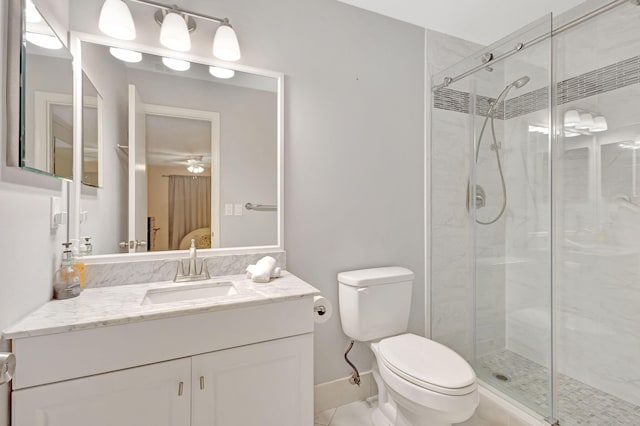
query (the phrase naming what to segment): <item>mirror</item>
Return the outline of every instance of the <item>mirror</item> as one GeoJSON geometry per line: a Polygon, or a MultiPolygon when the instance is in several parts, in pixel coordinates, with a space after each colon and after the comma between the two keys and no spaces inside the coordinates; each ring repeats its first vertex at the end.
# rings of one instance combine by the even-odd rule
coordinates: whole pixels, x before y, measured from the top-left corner
{"type": "MultiPolygon", "coordinates": [[[[101,94],[103,125],[102,145],[103,159],[98,161],[104,177],[100,190],[91,195],[83,194],[80,208],[86,220],[80,225],[80,234],[92,237],[93,253],[98,255],[128,252],[158,252],[187,249],[193,239],[199,249],[274,246],[280,244],[278,204],[279,190],[279,82],[278,78],[249,72],[225,70],[227,78],[216,77],[220,70],[203,64],[179,62],[151,54],[126,51],[84,41],[81,45],[83,67],[101,94]],[[108,212],[100,209],[108,204],[108,212]]],[[[96,147],[83,147],[84,152],[96,147]]]]}
{"type": "Polygon", "coordinates": [[[101,125],[101,112],[102,98],[88,76],[83,71],[82,76],[82,135],[82,183],[88,186],[99,187],[101,180],[101,154],[100,145],[101,125]]]}
{"type": "Polygon", "coordinates": [[[20,95],[20,166],[26,169],[67,179],[73,179],[73,79],[72,56],[31,2],[27,1],[22,37],[21,66],[21,78],[23,83],[20,95]]]}

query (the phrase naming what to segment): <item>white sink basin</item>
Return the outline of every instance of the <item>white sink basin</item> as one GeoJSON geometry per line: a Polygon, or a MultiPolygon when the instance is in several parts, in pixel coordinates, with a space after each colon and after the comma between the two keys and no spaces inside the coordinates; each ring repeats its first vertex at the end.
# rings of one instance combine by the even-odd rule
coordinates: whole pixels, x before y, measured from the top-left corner
{"type": "Polygon", "coordinates": [[[147,290],[141,305],[159,304],[192,300],[199,299],[210,299],[231,296],[238,294],[237,290],[234,286],[232,282],[224,281],[226,282],[219,282],[195,284],[182,284],[171,287],[153,289],[147,290]]]}

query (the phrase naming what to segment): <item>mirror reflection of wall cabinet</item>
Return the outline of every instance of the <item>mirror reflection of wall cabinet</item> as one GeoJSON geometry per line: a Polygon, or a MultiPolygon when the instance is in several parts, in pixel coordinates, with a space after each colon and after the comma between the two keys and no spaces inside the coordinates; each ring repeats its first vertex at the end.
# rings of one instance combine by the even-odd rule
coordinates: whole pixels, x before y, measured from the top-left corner
{"type": "Polygon", "coordinates": [[[9,16],[8,53],[8,96],[10,101],[8,131],[7,164],[43,174],[69,179],[73,179],[74,140],[73,135],[73,78],[72,55],[45,19],[31,3],[24,14],[22,1],[12,0],[9,3],[9,16]]]}

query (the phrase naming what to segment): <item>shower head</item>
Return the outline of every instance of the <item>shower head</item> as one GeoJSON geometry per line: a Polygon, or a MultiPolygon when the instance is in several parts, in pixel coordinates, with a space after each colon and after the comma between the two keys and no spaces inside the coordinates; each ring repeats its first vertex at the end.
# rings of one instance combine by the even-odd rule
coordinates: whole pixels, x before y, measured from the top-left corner
{"type": "Polygon", "coordinates": [[[530,81],[530,77],[526,76],[524,76],[520,78],[511,83],[509,86],[512,86],[519,89],[520,88],[524,86],[530,81]]]}

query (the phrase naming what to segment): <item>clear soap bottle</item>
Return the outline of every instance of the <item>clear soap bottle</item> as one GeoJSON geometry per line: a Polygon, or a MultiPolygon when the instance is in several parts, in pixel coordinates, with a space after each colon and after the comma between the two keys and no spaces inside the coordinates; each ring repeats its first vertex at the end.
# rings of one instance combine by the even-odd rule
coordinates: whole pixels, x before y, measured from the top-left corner
{"type": "Polygon", "coordinates": [[[67,299],[75,297],[79,295],[82,289],[80,285],[80,273],[73,265],[73,255],[71,249],[70,250],[71,243],[62,243],[65,248],[62,255],[62,260],[60,268],[56,271],[53,284],[54,290],[54,299],[67,299]]]}

